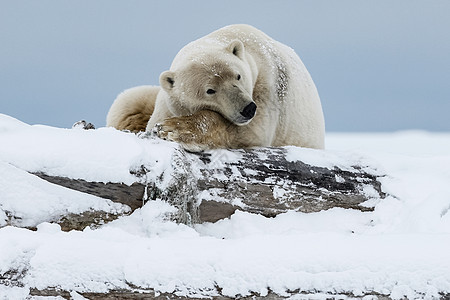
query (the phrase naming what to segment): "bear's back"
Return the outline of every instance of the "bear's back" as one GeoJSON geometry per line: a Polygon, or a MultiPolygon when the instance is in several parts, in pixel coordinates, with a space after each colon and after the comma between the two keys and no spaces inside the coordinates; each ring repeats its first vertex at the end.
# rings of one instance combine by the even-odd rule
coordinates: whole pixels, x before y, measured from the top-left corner
{"type": "Polygon", "coordinates": [[[201,60],[203,56],[212,53],[217,53],[224,50],[232,41],[239,40],[244,44],[246,51],[250,52],[255,59],[268,62],[273,60],[266,57],[277,54],[276,41],[271,38],[261,31],[252,26],[244,24],[238,24],[236,25],[230,25],[217,30],[188,44],[181,49],[175,57],[173,61],[170,69],[174,71],[185,66],[187,61],[197,61],[201,60]]]}

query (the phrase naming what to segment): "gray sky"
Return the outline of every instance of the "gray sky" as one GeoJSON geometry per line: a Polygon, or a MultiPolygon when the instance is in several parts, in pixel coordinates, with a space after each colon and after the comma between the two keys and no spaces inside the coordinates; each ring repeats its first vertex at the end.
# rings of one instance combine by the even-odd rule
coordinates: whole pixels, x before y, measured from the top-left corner
{"type": "Polygon", "coordinates": [[[321,97],[328,131],[388,131],[408,129],[419,129],[450,132],[450,0],[360,1],[267,1],[263,0],[191,1],[90,0],[70,1],[62,0],[46,1],[0,0],[0,113],[8,114],[27,123],[66,127],[81,119],[94,123],[97,127],[104,126],[107,112],[116,95],[125,89],[142,84],[158,84],[159,73],[169,68],[174,55],[187,43],[226,25],[237,23],[251,24],[294,49],[303,61],[313,77],[321,97]]]}

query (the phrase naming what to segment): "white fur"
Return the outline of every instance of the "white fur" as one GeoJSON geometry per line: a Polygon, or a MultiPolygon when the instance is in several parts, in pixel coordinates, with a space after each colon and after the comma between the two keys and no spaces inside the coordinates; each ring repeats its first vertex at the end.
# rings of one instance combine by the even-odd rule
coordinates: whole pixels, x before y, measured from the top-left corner
{"type": "MultiPolygon", "coordinates": [[[[142,106],[142,102],[155,104],[154,109],[150,111],[151,117],[146,127],[147,131],[151,131],[156,124],[161,123],[169,132],[162,132],[160,136],[184,143],[186,148],[198,147],[202,149],[224,147],[234,148],[260,146],[282,146],[291,145],[314,148],[324,148],[324,135],[325,127],[321,104],[316,88],[308,72],[300,59],[291,48],[274,40],[254,27],[247,25],[231,25],[218,30],[183,47],[175,57],[169,71],[163,72],[160,77],[161,90],[155,95],[156,87],[139,87],[125,91],[115,101],[108,115],[108,126],[116,126],[117,120],[126,118],[124,116],[136,113],[136,107],[142,106]],[[205,115],[213,119],[208,126],[215,129],[196,141],[194,136],[203,134],[195,128],[196,115],[204,120],[205,115]],[[242,119],[243,109],[253,101],[257,106],[256,113],[251,120],[242,119]],[[188,122],[178,118],[176,122],[167,122],[170,118],[191,116],[188,122]],[[183,139],[183,133],[185,138],[193,135],[194,141],[176,140],[183,139]],[[214,89],[214,94],[206,92],[214,89]],[[200,114],[207,111],[215,112],[204,114],[200,114]]],[[[201,123],[196,127],[205,127],[201,123]]]]}
{"type": "MultiPolygon", "coordinates": [[[[323,148],[325,127],[321,104],[316,88],[307,70],[299,58],[292,49],[276,41],[257,29],[248,25],[231,25],[218,30],[189,44],[179,51],[174,59],[170,69],[171,74],[175,74],[175,83],[185,80],[181,76],[193,76],[192,71],[188,69],[192,63],[210,65],[214,63],[213,59],[229,61],[232,68],[239,69],[246,81],[244,87],[251,95],[258,107],[256,115],[250,124],[246,125],[243,134],[245,138],[253,139],[250,145],[269,146],[275,146],[294,145],[315,148],[323,148]],[[244,45],[244,51],[240,66],[236,66],[236,60],[224,50],[237,40],[244,45]],[[289,78],[282,78],[285,74],[289,78]]],[[[178,95],[169,95],[167,88],[163,87],[157,97],[155,111],[148,124],[147,130],[151,129],[156,124],[170,117],[193,113],[194,104],[197,100],[185,94],[189,92],[189,87],[179,87],[178,95]]],[[[198,81],[199,86],[206,83],[198,81]]],[[[223,114],[227,112],[217,111],[223,114]]],[[[230,102],[225,105],[230,106],[230,102]]]]}
{"type": "Polygon", "coordinates": [[[139,86],[128,89],[119,94],[113,103],[107,115],[106,122],[106,126],[110,127],[114,127],[121,130],[126,129],[133,131],[135,131],[134,127],[142,127],[142,124],[135,124],[144,120],[148,120],[153,112],[155,100],[160,88],[160,87],[147,85],[145,86],[139,86]]]}

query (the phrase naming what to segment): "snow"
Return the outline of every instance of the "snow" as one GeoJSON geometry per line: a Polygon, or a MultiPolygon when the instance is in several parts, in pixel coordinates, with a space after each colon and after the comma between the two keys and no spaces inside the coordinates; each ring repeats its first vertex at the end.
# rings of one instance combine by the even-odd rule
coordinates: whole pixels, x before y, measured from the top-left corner
{"type": "Polygon", "coordinates": [[[120,132],[111,128],[101,128],[97,130],[63,129],[39,125],[30,126],[4,115],[0,115],[0,157],[5,161],[21,169],[31,172],[45,171],[47,175],[62,176],[77,179],[84,179],[89,181],[134,183],[135,179],[129,172],[130,167],[135,168],[145,164],[148,169],[163,170],[170,168],[168,164],[175,148],[169,143],[160,143],[155,140],[151,143],[144,139],[139,139],[132,133],[120,132]],[[155,156],[152,150],[155,146],[160,150],[155,156]]]}
{"type": "MultiPolygon", "coordinates": [[[[324,151],[318,151],[314,149],[310,149],[302,148],[291,146],[287,146],[286,149],[287,149],[286,160],[295,162],[300,160],[305,163],[310,165],[327,168],[332,168],[336,166],[343,170],[351,171],[355,171],[354,166],[362,167],[370,165],[370,161],[368,161],[362,156],[355,153],[350,153],[338,150],[334,151],[330,150],[324,151]]],[[[371,169],[372,172],[376,170],[371,169]]]]}
{"type": "MultiPolygon", "coordinates": [[[[170,217],[176,209],[161,200],[152,201],[128,215],[95,229],[87,228],[82,231],[63,232],[58,224],[47,223],[51,219],[67,212],[77,213],[93,209],[119,211],[124,208],[109,201],[51,184],[29,173],[43,171],[49,174],[89,180],[132,183],[135,179],[128,170],[144,165],[149,169],[156,169],[170,176],[172,155],[177,149],[176,144],[145,138],[107,128],[86,131],[25,124],[8,116],[0,115],[0,299],[25,299],[32,288],[44,289],[54,287],[69,291],[73,299],[82,299],[82,293],[87,291],[106,292],[111,289],[129,288],[133,285],[140,288],[191,296],[218,296],[217,286],[222,294],[231,297],[258,294],[265,296],[271,291],[280,295],[289,295],[289,291],[299,290],[305,293],[293,299],[326,299],[331,294],[337,294],[336,298],[346,299],[345,293],[361,296],[368,293],[388,295],[394,299],[437,298],[440,293],[450,293],[450,139],[450,133],[434,133],[414,131],[378,134],[328,133],[326,151],[288,147],[289,160],[300,160],[324,167],[335,165],[346,167],[366,166],[381,175],[382,187],[389,196],[376,203],[374,212],[363,212],[338,208],[311,214],[290,212],[271,218],[237,211],[230,219],[191,227],[171,222],[170,217]],[[11,226],[5,226],[11,214],[21,217],[11,226]],[[37,231],[18,227],[35,226],[37,231]]],[[[237,156],[224,151],[210,154],[229,160],[237,156]]],[[[33,299],[57,299],[53,297],[36,297],[33,299]]]]}
{"type": "Polygon", "coordinates": [[[71,213],[80,213],[95,210],[99,210],[115,214],[119,214],[129,211],[128,207],[97,197],[89,195],[49,183],[37,177],[4,162],[0,161],[0,185],[1,189],[0,212],[0,226],[6,226],[7,215],[12,215],[16,218],[10,222],[14,225],[24,227],[35,227],[40,223],[50,219],[55,220],[64,215],[71,213]]]}

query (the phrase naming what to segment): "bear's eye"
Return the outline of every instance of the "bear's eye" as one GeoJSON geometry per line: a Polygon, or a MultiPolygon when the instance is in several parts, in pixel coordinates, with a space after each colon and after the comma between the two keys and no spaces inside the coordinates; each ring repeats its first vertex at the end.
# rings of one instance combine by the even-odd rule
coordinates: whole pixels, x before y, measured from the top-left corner
{"type": "Polygon", "coordinates": [[[210,95],[217,93],[216,92],[216,91],[212,89],[209,89],[205,92],[210,95]]]}
{"type": "Polygon", "coordinates": [[[237,76],[237,80],[239,81],[241,79],[241,75],[239,73],[237,76]]]}

